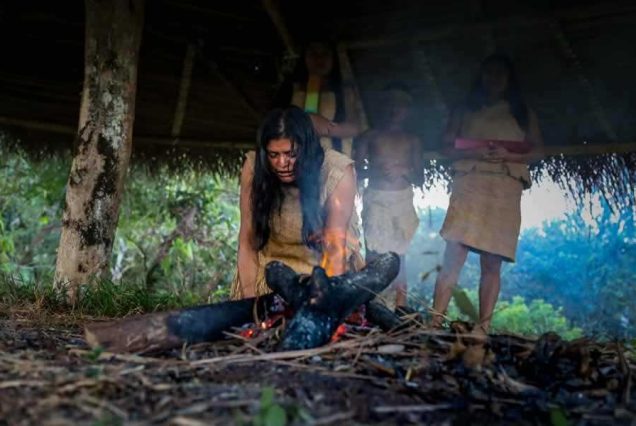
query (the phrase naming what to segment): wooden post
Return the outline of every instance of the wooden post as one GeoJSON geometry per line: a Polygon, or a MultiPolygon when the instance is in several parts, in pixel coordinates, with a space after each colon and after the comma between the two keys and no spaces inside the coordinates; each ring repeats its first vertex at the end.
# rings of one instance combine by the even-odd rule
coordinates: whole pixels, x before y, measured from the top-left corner
{"type": "Polygon", "coordinates": [[[280,81],[283,81],[285,75],[291,72],[295,68],[296,62],[298,59],[298,47],[286,24],[280,8],[280,0],[261,0],[264,8],[270,17],[277,32],[284,44],[286,49],[286,53],[284,56],[282,66],[279,72],[280,81]]]}
{"type": "Polygon", "coordinates": [[[131,153],[136,88],[138,55],[143,25],[143,0],[86,0],[85,59],[85,71],[79,123],[75,151],[67,186],[60,241],[58,251],[55,278],[56,286],[69,290],[70,300],[75,301],[77,287],[105,271],[108,266],[118,217],[125,176],[131,153]]]}

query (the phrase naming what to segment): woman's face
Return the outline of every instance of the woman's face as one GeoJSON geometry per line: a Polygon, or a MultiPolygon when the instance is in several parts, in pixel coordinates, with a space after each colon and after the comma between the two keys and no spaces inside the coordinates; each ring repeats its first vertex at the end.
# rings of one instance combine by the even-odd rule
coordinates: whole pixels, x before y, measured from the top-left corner
{"type": "Polygon", "coordinates": [[[310,75],[314,75],[322,77],[327,77],[331,72],[333,68],[333,55],[331,49],[327,45],[320,43],[313,43],[308,46],[305,55],[305,61],[308,72],[310,75]]]}
{"type": "Polygon", "coordinates": [[[509,73],[507,68],[502,63],[492,62],[485,66],[482,73],[482,85],[489,95],[500,96],[505,92],[508,87],[509,81],[509,73]]]}
{"type": "Polygon", "coordinates": [[[280,139],[274,139],[269,141],[266,150],[268,161],[270,168],[283,183],[292,183],[295,179],[294,168],[296,160],[296,153],[294,145],[290,139],[286,138],[282,138],[280,139]]]}

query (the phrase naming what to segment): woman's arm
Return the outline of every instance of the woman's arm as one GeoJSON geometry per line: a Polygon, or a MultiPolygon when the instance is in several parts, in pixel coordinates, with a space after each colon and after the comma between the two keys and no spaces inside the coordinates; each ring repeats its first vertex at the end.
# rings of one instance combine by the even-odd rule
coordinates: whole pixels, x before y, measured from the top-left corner
{"type": "Polygon", "coordinates": [[[453,160],[468,159],[476,159],[480,160],[485,159],[489,151],[488,147],[462,150],[455,149],[455,141],[461,130],[463,111],[461,108],[456,108],[452,113],[443,136],[443,147],[442,154],[453,160]]]}
{"type": "Polygon", "coordinates": [[[354,122],[348,122],[336,123],[331,127],[329,135],[325,135],[328,136],[343,139],[349,138],[353,138],[357,136],[361,133],[361,126],[354,122]]]}
{"type": "Polygon", "coordinates": [[[319,136],[324,137],[347,138],[351,138],[360,134],[360,126],[353,122],[348,122],[336,123],[318,114],[309,114],[315,129],[319,136]]]}
{"type": "Polygon", "coordinates": [[[321,116],[311,118],[317,131],[321,137],[333,137],[343,139],[350,138],[354,138],[361,134],[364,130],[356,107],[357,99],[355,92],[352,88],[346,87],[343,90],[345,113],[345,117],[344,121],[336,123],[321,116]]]}
{"type": "Polygon", "coordinates": [[[506,152],[503,157],[503,161],[530,164],[542,160],[544,157],[544,144],[537,117],[533,110],[528,110],[529,117],[528,130],[526,136],[526,141],[531,143],[533,147],[531,151],[525,154],[521,154],[506,152]]]}
{"type": "Polygon", "coordinates": [[[325,265],[325,270],[332,276],[342,275],[346,270],[346,241],[349,224],[354,208],[354,202],[356,191],[356,181],[353,166],[352,164],[345,169],[344,175],[327,201],[327,215],[325,225],[323,232],[323,254],[326,260],[325,265]]]}
{"type": "Polygon", "coordinates": [[[256,282],[258,267],[258,260],[257,253],[253,246],[252,212],[251,207],[251,188],[253,176],[253,165],[246,160],[242,169],[240,183],[240,226],[238,246],[238,276],[243,298],[255,297],[256,293],[256,282]]]}

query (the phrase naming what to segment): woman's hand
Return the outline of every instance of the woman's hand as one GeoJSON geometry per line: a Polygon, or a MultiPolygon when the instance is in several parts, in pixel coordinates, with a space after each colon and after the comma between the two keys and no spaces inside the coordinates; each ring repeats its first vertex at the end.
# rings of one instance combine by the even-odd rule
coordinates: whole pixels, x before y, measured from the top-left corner
{"type": "Polygon", "coordinates": [[[309,114],[311,120],[315,130],[321,137],[327,137],[331,136],[331,134],[336,124],[322,116],[318,114],[309,114]]]}
{"type": "Polygon", "coordinates": [[[508,154],[507,150],[501,146],[496,144],[491,144],[487,149],[486,153],[483,155],[482,159],[489,162],[497,163],[505,161],[508,154]]]}

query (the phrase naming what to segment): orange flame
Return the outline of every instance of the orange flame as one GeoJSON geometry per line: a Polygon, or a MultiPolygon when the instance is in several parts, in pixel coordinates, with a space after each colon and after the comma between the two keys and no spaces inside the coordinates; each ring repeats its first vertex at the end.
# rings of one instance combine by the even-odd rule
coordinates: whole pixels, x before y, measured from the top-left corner
{"type": "Polygon", "coordinates": [[[245,330],[240,331],[239,335],[243,337],[249,339],[254,337],[256,333],[256,332],[254,329],[250,328],[245,330]]]}
{"type": "Polygon", "coordinates": [[[325,230],[322,239],[322,256],[319,267],[323,268],[328,276],[335,276],[346,272],[347,252],[347,246],[354,246],[358,244],[358,240],[353,236],[349,234],[346,230],[337,229],[335,230],[325,230]]]}
{"type": "Polygon", "coordinates": [[[330,342],[333,343],[339,341],[343,335],[347,332],[347,325],[343,323],[344,324],[340,324],[332,336],[330,342]]]}

